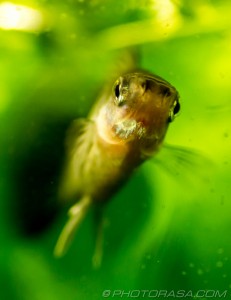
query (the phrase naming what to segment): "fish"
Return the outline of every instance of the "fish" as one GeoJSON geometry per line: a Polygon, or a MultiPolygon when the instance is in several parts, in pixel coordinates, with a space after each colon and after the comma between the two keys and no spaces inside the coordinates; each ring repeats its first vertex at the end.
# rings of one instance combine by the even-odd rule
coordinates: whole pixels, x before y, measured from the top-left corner
{"type": "MultiPolygon", "coordinates": [[[[65,199],[69,201],[70,205],[67,222],[62,231],[55,246],[54,253],[56,257],[62,257],[67,251],[79,226],[92,207],[101,215],[105,206],[116,192],[121,188],[143,162],[155,156],[161,148],[169,125],[173,121],[180,111],[179,93],[169,82],[158,76],[143,70],[121,74],[110,87],[104,89],[87,117],[74,120],[67,133],[66,146],[66,161],[60,185],[59,194],[60,199],[65,199]]],[[[94,265],[100,265],[102,258],[103,230],[103,222],[99,221],[95,254],[93,258],[94,265]]]]}

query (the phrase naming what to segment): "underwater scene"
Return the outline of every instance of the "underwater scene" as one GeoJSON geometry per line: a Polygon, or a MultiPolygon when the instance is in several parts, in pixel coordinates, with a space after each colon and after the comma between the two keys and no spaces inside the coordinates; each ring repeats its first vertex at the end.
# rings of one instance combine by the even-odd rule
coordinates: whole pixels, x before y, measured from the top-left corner
{"type": "Polygon", "coordinates": [[[0,2],[0,234],[0,274],[1,300],[58,300],[130,298],[145,299],[231,299],[231,121],[231,2],[227,0],[126,0],[10,0],[0,2]]]}

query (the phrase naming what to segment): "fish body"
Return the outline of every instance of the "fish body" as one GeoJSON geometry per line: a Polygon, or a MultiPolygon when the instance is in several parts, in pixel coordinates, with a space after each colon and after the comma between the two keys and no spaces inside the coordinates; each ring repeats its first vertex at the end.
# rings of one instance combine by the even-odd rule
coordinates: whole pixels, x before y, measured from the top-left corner
{"type": "Polygon", "coordinates": [[[141,71],[126,74],[118,78],[110,89],[105,91],[95,104],[87,119],[81,119],[74,121],[69,131],[67,139],[67,161],[60,189],[60,199],[70,199],[73,204],[69,212],[69,221],[62,232],[55,249],[55,254],[59,256],[63,255],[73,237],[75,231],[89,209],[93,205],[101,205],[107,202],[111,197],[126,181],[140,164],[157,153],[163,142],[169,124],[178,112],[180,107],[179,100],[179,95],[176,89],[166,81],[158,76],[141,71]]]}

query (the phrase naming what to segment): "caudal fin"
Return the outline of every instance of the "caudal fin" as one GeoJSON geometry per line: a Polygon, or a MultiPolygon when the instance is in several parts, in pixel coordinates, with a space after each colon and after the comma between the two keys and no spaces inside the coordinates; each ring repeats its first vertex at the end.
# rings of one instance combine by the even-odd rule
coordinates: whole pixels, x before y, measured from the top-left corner
{"type": "Polygon", "coordinates": [[[86,215],[92,203],[91,198],[88,196],[84,196],[80,201],[71,207],[68,213],[69,217],[69,218],[62,231],[59,237],[54,250],[54,255],[57,257],[62,257],[67,251],[70,245],[79,226],[86,215]]]}

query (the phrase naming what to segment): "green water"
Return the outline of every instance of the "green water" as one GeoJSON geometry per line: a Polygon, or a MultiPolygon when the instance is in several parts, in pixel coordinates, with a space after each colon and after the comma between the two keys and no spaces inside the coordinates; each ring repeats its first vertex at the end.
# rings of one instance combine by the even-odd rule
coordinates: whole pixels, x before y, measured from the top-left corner
{"type": "Polygon", "coordinates": [[[0,223],[0,275],[1,299],[44,300],[124,298],[143,298],[173,299],[181,296],[187,299],[214,299],[231,297],[231,239],[230,235],[231,129],[230,125],[231,35],[231,4],[227,1],[145,1],[100,0],[58,1],[21,1],[14,2],[0,3],[0,223]],[[55,197],[60,169],[64,158],[63,140],[69,123],[75,118],[86,115],[101,87],[111,75],[116,59],[128,46],[139,53],[141,67],[162,76],[176,87],[180,94],[182,107],[180,115],[170,126],[166,139],[166,143],[193,150],[187,151],[163,151],[155,161],[145,163],[134,175],[124,188],[120,190],[107,207],[103,262],[100,270],[93,270],[91,262],[94,245],[94,226],[91,212],[83,223],[68,254],[60,260],[55,259],[52,254],[56,240],[66,220],[66,208],[60,208],[55,197]]]}

